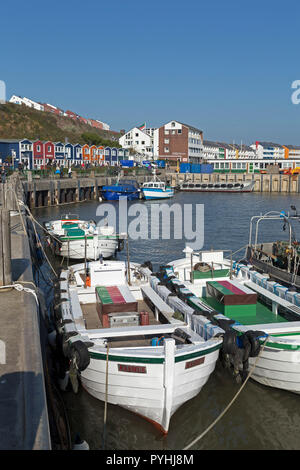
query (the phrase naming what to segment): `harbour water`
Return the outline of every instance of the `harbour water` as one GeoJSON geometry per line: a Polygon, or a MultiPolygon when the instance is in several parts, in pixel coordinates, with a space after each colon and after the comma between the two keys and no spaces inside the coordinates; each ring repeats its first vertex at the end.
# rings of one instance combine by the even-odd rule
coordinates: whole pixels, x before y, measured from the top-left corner
{"type": "MultiPolygon", "coordinates": [[[[209,433],[195,445],[194,449],[209,450],[300,450],[300,418],[299,395],[263,386],[250,379],[241,393],[225,415],[209,433]]],[[[181,450],[207,428],[225,408],[237,392],[241,385],[234,382],[230,371],[218,364],[213,374],[198,396],[183,405],[172,417],[168,436],[164,437],[148,422],[126,410],[113,405],[108,404],[105,444],[106,450],[143,450],[147,449],[168,450],[181,450]]],[[[269,195],[256,193],[242,194],[176,193],[174,198],[165,203],[170,205],[176,203],[183,207],[184,204],[204,204],[204,249],[224,249],[236,251],[248,243],[250,217],[273,210],[291,212],[291,204],[297,207],[298,195],[273,193],[269,195]]],[[[89,444],[91,449],[103,449],[103,439],[104,403],[93,398],[80,388],[77,395],[70,391],[63,394],[70,421],[72,434],[79,433],[89,444]]],[[[182,251],[185,247],[185,240],[159,240],[134,240],[129,243],[131,260],[137,262],[152,261],[155,270],[159,265],[184,256],[182,251]]],[[[81,218],[97,220],[96,212],[99,202],[90,202],[34,210],[34,214],[39,222],[57,218],[60,214],[68,212],[77,213],[81,218]]],[[[285,233],[277,222],[262,226],[260,240],[271,241],[288,238],[288,229],[285,233]]],[[[126,249],[118,254],[118,259],[126,259],[126,249]]],[[[141,202],[147,207],[160,201],[141,202]]],[[[299,238],[300,226],[295,225],[295,233],[299,238]]],[[[148,222],[154,224],[162,224],[157,218],[148,222]]],[[[55,259],[56,266],[60,266],[61,260],[55,259]]],[[[242,258],[244,251],[236,256],[242,258]]],[[[117,209],[119,203],[114,203],[117,209]]]]}

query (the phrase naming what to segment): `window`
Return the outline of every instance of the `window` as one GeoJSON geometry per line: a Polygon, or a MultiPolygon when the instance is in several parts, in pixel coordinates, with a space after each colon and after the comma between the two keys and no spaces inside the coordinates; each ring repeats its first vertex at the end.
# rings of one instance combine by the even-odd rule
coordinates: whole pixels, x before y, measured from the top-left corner
{"type": "Polygon", "coordinates": [[[182,132],[181,128],[180,130],[179,128],[177,131],[178,134],[181,134],[182,132]]]}
{"type": "Polygon", "coordinates": [[[145,145],[145,141],[141,141],[141,144],[144,145],[145,145]]]}
{"type": "Polygon", "coordinates": [[[174,130],[172,130],[172,135],[175,135],[176,133],[176,131],[174,130]]]}
{"type": "Polygon", "coordinates": [[[165,147],[164,150],[165,153],[168,153],[169,151],[169,147],[165,147]]]}
{"type": "Polygon", "coordinates": [[[169,135],[169,130],[166,130],[165,128],[165,135],[169,135]]]}
{"type": "Polygon", "coordinates": [[[40,152],[41,148],[40,150],[40,145],[37,145],[37,152],[40,152]]]}
{"type": "Polygon", "coordinates": [[[175,122],[172,122],[171,125],[173,127],[175,127],[175,122]]]}
{"type": "Polygon", "coordinates": [[[135,133],[135,137],[138,137],[140,135],[137,133],[135,133]]]}
{"type": "Polygon", "coordinates": [[[164,143],[167,144],[169,144],[169,139],[164,139],[164,143]]]}
{"type": "Polygon", "coordinates": [[[48,152],[51,152],[51,146],[49,144],[48,148],[48,152]]]}

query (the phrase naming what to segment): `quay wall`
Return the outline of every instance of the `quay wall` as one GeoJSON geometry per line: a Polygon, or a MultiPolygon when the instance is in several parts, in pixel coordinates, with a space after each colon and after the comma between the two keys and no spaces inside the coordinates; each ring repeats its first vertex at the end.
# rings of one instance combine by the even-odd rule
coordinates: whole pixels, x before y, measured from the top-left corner
{"type": "Polygon", "coordinates": [[[243,183],[253,181],[255,182],[253,191],[256,192],[300,193],[300,175],[263,174],[238,174],[230,173],[222,174],[218,173],[206,174],[194,174],[186,173],[184,174],[176,174],[171,175],[172,184],[176,185],[185,181],[209,183],[214,183],[218,182],[225,183],[243,183]]]}
{"type": "MultiPolygon", "coordinates": [[[[0,450],[46,450],[51,449],[51,441],[44,372],[44,367],[40,331],[40,312],[34,294],[20,289],[0,289],[0,340],[5,346],[5,354],[0,357],[0,450]]],[[[28,237],[24,230],[26,226],[26,217],[23,217],[23,222],[14,202],[11,192],[12,187],[19,200],[23,197],[20,185],[8,183],[0,184],[1,190],[0,210],[2,214],[9,211],[10,223],[7,231],[9,252],[4,255],[10,258],[9,284],[15,283],[35,291],[32,266],[31,253],[28,237]]],[[[8,286],[7,282],[2,279],[1,286],[8,286]]]]}
{"type": "MultiPolygon", "coordinates": [[[[116,183],[116,177],[95,176],[91,175],[86,177],[58,179],[33,179],[29,181],[23,181],[23,184],[27,205],[31,208],[50,206],[82,201],[87,200],[98,200],[101,195],[101,187],[105,185],[110,185],[116,183]]],[[[160,179],[171,182],[174,187],[185,181],[209,183],[210,182],[226,182],[230,183],[255,181],[254,192],[264,192],[300,193],[300,175],[260,174],[236,174],[230,173],[222,174],[218,173],[208,174],[181,174],[164,172],[160,172],[160,179]]],[[[151,174],[144,176],[133,176],[127,177],[135,179],[141,184],[152,179],[151,174]]]]}

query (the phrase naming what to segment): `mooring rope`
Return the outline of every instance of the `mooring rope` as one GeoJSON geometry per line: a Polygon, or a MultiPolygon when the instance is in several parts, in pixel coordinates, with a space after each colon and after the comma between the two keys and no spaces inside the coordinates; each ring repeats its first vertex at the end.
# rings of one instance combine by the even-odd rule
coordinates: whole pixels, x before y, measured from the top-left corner
{"type": "Polygon", "coordinates": [[[183,450],[187,450],[189,449],[196,443],[200,440],[216,425],[229,409],[235,401],[245,386],[247,382],[251,376],[257,364],[258,360],[260,356],[263,351],[268,339],[269,335],[268,334],[262,346],[253,366],[252,367],[247,377],[242,385],[238,391],[230,402],[219,416],[209,425],[207,429],[203,432],[189,444],[185,447],[184,446],[183,450]]]}
{"type": "Polygon", "coordinates": [[[107,414],[107,410],[108,392],[108,375],[109,355],[109,343],[107,343],[107,347],[106,364],[106,373],[105,392],[105,397],[104,414],[104,418],[103,437],[103,450],[105,449],[106,433],[107,414]]]}
{"type": "Polygon", "coordinates": [[[35,290],[28,288],[24,287],[22,284],[16,283],[17,284],[13,284],[2,286],[0,286],[0,289],[9,289],[13,288],[19,292],[24,291],[24,292],[32,294],[35,298],[37,305],[39,305],[39,303],[37,295],[35,291],[35,290]]]}

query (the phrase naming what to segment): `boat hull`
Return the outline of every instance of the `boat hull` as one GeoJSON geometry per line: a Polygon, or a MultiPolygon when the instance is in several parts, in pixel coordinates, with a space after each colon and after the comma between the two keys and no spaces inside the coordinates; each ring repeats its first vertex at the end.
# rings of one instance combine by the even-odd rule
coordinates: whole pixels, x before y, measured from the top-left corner
{"type": "MultiPolygon", "coordinates": [[[[179,362],[175,360],[173,377],[171,377],[173,384],[170,389],[165,386],[167,380],[165,376],[165,362],[162,358],[160,363],[156,362],[154,357],[152,364],[150,358],[146,358],[144,363],[141,358],[126,361],[126,367],[138,367],[145,371],[144,373],[124,372],[120,371],[125,356],[117,356],[108,362],[108,380],[107,399],[108,403],[115,404],[139,415],[156,425],[164,434],[168,433],[170,418],[182,404],[196,396],[206,383],[214,369],[219,355],[219,349],[212,348],[211,352],[202,352],[198,359],[199,365],[187,368],[186,364],[190,362],[188,358],[179,362]]],[[[89,394],[102,401],[106,401],[106,354],[102,358],[92,355],[89,367],[81,373],[81,381],[83,386],[89,394]]]]}
{"type": "Polygon", "coordinates": [[[230,187],[225,188],[217,187],[219,188],[211,187],[204,187],[203,188],[204,184],[195,183],[189,184],[189,183],[181,185],[179,188],[180,191],[195,192],[208,192],[229,193],[239,193],[252,192],[254,187],[255,182],[251,182],[250,184],[243,185],[243,187],[230,187]]]}
{"type": "MultiPolygon", "coordinates": [[[[289,350],[265,347],[265,348],[256,362],[256,366],[251,377],[254,380],[264,385],[285,390],[299,394],[300,392],[300,350],[293,351],[289,350]]],[[[249,369],[253,366],[257,358],[249,358],[249,369]]]]}
{"type": "Polygon", "coordinates": [[[163,190],[159,190],[143,189],[142,192],[143,192],[143,196],[146,200],[155,199],[166,199],[170,198],[174,196],[174,192],[172,189],[164,191],[163,190]]]}
{"type": "Polygon", "coordinates": [[[102,195],[105,200],[118,200],[122,197],[126,197],[129,200],[134,200],[139,199],[139,193],[138,191],[134,192],[125,192],[117,191],[119,192],[109,191],[104,191],[103,190],[102,195]]]}
{"type": "Polygon", "coordinates": [[[97,240],[91,239],[87,239],[87,247],[85,251],[85,239],[80,239],[78,240],[71,240],[68,244],[68,241],[63,241],[59,247],[56,243],[55,249],[55,253],[59,256],[71,259],[84,259],[86,254],[87,259],[94,260],[99,259],[100,255],[105,259],[113,257],[118,249],[118,239],[103,239],[97,240]]]}

